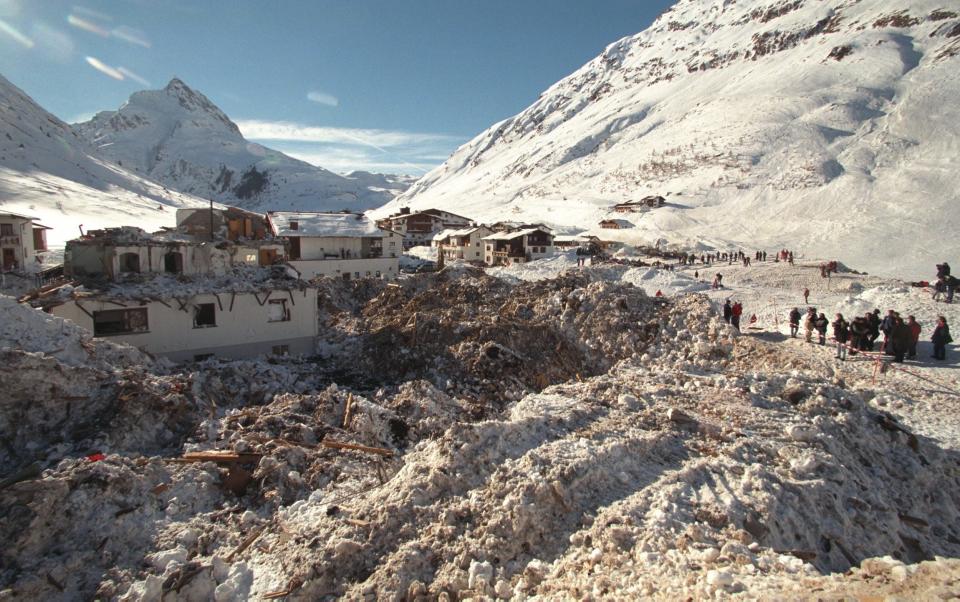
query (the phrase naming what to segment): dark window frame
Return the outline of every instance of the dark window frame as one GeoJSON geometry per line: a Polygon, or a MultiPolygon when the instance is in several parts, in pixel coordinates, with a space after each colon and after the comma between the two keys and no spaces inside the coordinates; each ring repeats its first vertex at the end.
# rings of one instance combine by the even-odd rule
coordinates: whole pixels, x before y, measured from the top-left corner
{"type": "Polygon", "coordinates": [[[93,311],[93,328],[95,337],[119,336],[123,335],[138,334],[149,332],[148,310],[144,307],[139,308],[93,311]]]}
{"type": "Polygon", "coordinates": [[[272,323],[287,322],[291,321],[291,315],[290,308],[288,307],[286,299],[275,299],[268,301],[268,322],[272,323]],[[279,305],[282,309],[282,319],[270,319],[270,307],[279,305]]]}
{"type": "Polygon", "coordinates": [[[209,328],[217,326],[216,319],[216,305],[213,303],[202,303],[194,305],[194,309],[193,328],[209,328]]]}

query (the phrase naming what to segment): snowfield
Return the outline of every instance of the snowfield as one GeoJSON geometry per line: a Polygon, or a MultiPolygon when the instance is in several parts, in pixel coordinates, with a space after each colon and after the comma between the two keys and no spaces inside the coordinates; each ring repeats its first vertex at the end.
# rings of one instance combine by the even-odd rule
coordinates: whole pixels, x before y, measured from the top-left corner
{"type": "Polygon", "coordinates": [[[954,373],[960,361],[952,348],[945,363],[933,364],[923,343],[918,361],[876,372],[872,358],[832,359],[832,349],[788,338],[782,318],[807,286],[811,303],[829,312],[887,306],[916,313],[928,339],[930,318],[943,312],[955,324],[960,311],[899,282],[845,272],[824,280],[815,265],[765,264],[661,267],[607,264],[578,267],[572,254],[488,273],[460,265],[390,283],[329,281],[321,286],[321,358],[158,364],[40,312],[5,300],[0,340],[5,388],[5,440],[0,505],[3,514],[0,589],[27,598],[180,599],[477,598],[496,599],[776,597],[839,596],[931,599],[955,596],[960,569],[960,398],[954,373]],[[717,317],[716,307],[727,297],[741,300],[758,321],[740,334],[717,317]],[[722,271],[726,288],[712,291],[700,279],[722,271]]]}
{"type": "Polygon", "coordinates": [[[528,109],[487,129],[376,214],[381,217],[402,207],[451,209],[480,221],[543,222],[565,232],[585,230],[603,237],[650,245],[659,240],[677,248],[792,248],[807,257],[828,257],[841,251],[849,262],[872,273],[918,280],[930,265],[959,255],[960,213],[956,186],[960,133],[959,11],[938,0],[911,0],[894,4],[884,0],[754,0],[735,2],[681,0],[644,32],[612,43],[602,54],[547,90],[528,109]],[[634,214],[611,214],[611,205],[652,194],[666,197],[666,207],[634,214]],[[623,218],[634,226],[623,230],[600,230],[600,219],[623,218]]]}

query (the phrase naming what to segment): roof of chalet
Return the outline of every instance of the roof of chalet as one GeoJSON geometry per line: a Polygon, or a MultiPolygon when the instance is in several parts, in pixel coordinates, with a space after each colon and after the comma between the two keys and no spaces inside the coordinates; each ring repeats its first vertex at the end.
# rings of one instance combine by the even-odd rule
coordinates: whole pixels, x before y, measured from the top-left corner
{"type": "Polygon", "coordinates": [[[504,232],[493,234],[482,239],[485,240],[512,240],[516,238],[525,236],[537,232],[541,232],[547,234],[551,234],[547,229],[539,227],[534,228],[529,228],[512,232],[504,232]]]}
{"type": "Polygon", "coordinates": [[[0,212],[0,217],[8,217],[16,219],[23,219],[33,221],[37,221],[38,218],[33,217],[15,213],[11,212],[0,212]]]}
{"type": "Polygon", "coordinates": [[[384,220],[395,221],[418,215],[428,215],[438,219],[443,220],[445,216],[437,214],[445,214],[450,217],[470,222],[470,218],[451,213],[451,212],[435,209],[427,209],[424,210],[400,214],[394,214],[385,218],[384,220]]]}
{"type": "Polygon", "coordinates": [[[600,222],[600,224],[611,223],[615,224],[621,228],[633,228],[634,224],[629,221],[621,219],[605,219],[600,222]]]}
{"type": "Polygon", "coordinates": [[[321,237],[375,237],[382,236],[388,232],[378,227],[375,222],[361,214],[343,213],[296,212],[269,212],[268,217],[275,236],[321,237]],[[290,228],[291,222],[297,222],[297,229],[290,228]]]}
{"type": "Polygon", "coordinates": [[[576,235],[558,235],[554,237],[555,242],[589,242],[595,240],[599,240],[598,236],[583,234],[578,234],[576,235]]]}

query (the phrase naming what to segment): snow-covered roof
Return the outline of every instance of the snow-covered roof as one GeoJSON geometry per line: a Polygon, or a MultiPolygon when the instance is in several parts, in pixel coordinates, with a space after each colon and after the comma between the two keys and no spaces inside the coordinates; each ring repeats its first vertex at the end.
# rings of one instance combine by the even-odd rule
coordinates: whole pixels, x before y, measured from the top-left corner
{"type": "Polygon", "coordinates": [[[576,235],[559,235],[555,236],[554,240],[558,243],[567,242],[589,242],[597,237],[588,235],[581,234],[576,235]]]}
{"type": "Polygon", "coordinates": [[[634,224],[628,220],[618,219],[607,219],[600,222],[601,224],[608,223],[612,223],[616,224],[620,228],[633,228],[634,224]]]}
{"type": "Polygon", "coordinates": [[[452,229],[443,229],[433,236],[432,240],[437,241],[443,240],[453,235],[458,230],[452,229]]]}
{"type": "Polygon", "coordinates": [[[375,223],[364,215],[345,213],[286,212],[270,212],[268,216],[275,235],[280,236],[323,237],[367,237],[382,236],[388,232],[377,227],[375,223]],[[291,222],[296,222],[296,228],[291,228],[291,222]]]}
{"type": "Polygon", "coordinates": [[[0,217],[8,217],[16,219],[21,219],[33,221],[36,221],[38,218],[23,215],[10,212],[0,212],[0,217]]]}
{"type": "Polygon", "coordinates": [[[482,239],[484,240],[511,240],[538,232],[549,234],[544,228],[529,228],[513,232],[505,232],[493,234],[482,239]]]}

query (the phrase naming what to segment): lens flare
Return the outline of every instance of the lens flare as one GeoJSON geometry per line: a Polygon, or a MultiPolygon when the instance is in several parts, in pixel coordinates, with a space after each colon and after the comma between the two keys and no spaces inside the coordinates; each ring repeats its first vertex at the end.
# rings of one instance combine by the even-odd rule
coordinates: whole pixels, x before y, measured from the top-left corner
{"type": "Polygon", "coordinates": [[[90,65],[95,69],[112,78],[120,81],[124,80],[124,74],[119,70],[106,64],[94,57],[86,56],[85,59],[89,65],[90,65]]]}
{"type": "Polygon", "coordinates": [[[134,72],[120,65],[117,69],[125,78],[136,82],[146,87],[150,87],[151,83],[147,80],[141,76],[134,72]]]}
{"type": "Polygon", "coordinates": [[[0,19],[0,33],[5,34],[16,42],[28,49],[33,48],[35,44],[33,40],[23,34],[11,25],[0,19]]]}
{"type": "Polygon", "coordinates": [[[147,38],[144,32],[122,25],[111,30],[110,34],[114,37],[132,44],[141,46],[145,48],[151,48],[151,43],[147,38]]]}
{"type": "Polygon", "coordinates": [[[67,23],[74,27],[94,34],[103,37],[109,37],[110,32],[94,22],[72,14],[67,17],[67,23]]]}

